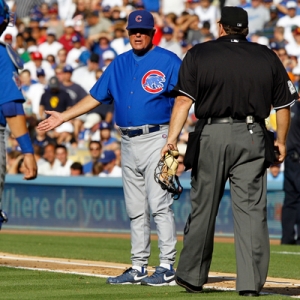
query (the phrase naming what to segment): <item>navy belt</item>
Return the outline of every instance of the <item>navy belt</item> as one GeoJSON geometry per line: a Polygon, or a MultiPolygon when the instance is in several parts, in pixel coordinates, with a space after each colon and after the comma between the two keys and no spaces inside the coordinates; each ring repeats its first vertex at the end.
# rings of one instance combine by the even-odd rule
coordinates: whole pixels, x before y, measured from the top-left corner
{"type": "MultiPolygon", "coordinates": [[[[230,117],[222,117],[220,118],[208,118],[206,124],[224,124],[241,123],[248,123],[246,122],[246,118],[244,119],[234,119],[230,117]]],[[[260,123],[262,121],[260,120],[255,119],[254,122],[256,122],[260,123]]]]}
{"type": "Polygon", "coordinates": [[[133,137],[149,133],[152,133],[160,130],[161,129],[160,125],[155,125],[157,126],[149,127],[147,132],[146,132],[142,129],[135,129],[129,130],[131,129],[125,129],[125,130],[120,128],[121,131],[123,135],[126,135],[131,138],[132,137],[133,137]]]}

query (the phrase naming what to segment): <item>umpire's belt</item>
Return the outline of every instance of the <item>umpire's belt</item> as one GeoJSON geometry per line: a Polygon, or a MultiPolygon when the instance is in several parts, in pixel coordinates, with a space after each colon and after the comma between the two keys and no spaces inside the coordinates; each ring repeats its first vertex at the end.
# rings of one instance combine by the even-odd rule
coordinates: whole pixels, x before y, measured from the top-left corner
{"type": "Polygon", "coordinates": [[[143,126],[143,128],[137,129],[124,129],[120,128],[121,133],[124,135],[126,135],[131,138],[132,137],[138,136],[141,135],[158,131],[161,129],[160,125],[157,125],[153,126],[143,126]]]}
{"type": "MultiPolygon", "coordinates": [[[[234,119],[230,117],[222,117],[220,118],[208,118],[206,124],[224,124],[241,123],[247,123],[246,119],[234,119]]],[[[253,117],[253,123],[256,122],[260,123],[261,121],[262,120],[254,119],[253,117]]]]}

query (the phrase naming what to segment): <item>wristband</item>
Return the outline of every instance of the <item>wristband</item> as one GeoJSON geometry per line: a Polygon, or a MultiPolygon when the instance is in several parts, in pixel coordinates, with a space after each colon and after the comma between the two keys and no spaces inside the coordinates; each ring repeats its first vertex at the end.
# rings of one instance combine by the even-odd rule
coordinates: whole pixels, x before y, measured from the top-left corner
{"type": "Polygon", "coordinates": [[[21,149],[23,154],[29,153],[33,154],[34,152],[33,148],[29,134],[30,133],[25,133],[25,134],[17,138],[16,139],[21,149]]]}

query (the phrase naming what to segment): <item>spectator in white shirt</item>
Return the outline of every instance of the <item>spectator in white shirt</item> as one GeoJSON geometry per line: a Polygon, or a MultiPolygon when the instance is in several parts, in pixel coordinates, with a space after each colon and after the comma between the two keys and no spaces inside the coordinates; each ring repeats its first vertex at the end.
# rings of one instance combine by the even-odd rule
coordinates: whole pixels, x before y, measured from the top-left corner
{"type": "Polygon", "coordinates": [[[180,58],[182,57],[182,49],[180,43],[175,40],[173,36],[173,32],[174,32],[173,28],[169,27],[170,26],[166,26],[162,28],[163,36],[160,42],[159,46],[168,50],[174,53],[180,58]]]}
{"type": "Polygon", "coordinates": [[[54,55],[52,56],[56,57],[59,50],[63,48],[63,45],[57,41],[56,40],[56,32],[52,29],[50,28],[47,30],[46,41],[41,44],[40,45],[38,48],[39,51],[43,56],[45,58],[49,55],[54,55]]]}
{"type": "Polygon", "coordinates": [[[79,57],[82,52],[87,50],[87,48],[81,45],[81,40],[79,36],[75,35],[71,38],[73,44],[73,48],[68,52],[66,60],[66,64],[72,66],[73,69],[77,68],[79,65],[79,57]]]}
{"type": "Polygon", "coordinates": [[[59,160],[61,165],[60,166],[56,171],[56,175],[63,176],[70,176],[71,172],[71,166],[73,163],[74,162],[70,159],[68,159],[68,151],[66,147],[66,146],[60,144],[56,146],[55,154],[57,159],[59,160]]]}
{"type": "Polygon", "coordinates": [[[56,146],[53,144],[47,144],[44,149],[44,153],[43,158],[47,161],[39,166],[38,167],[38,175],[44,175],[51,176],[57,175],[57,171],[58,171],[61,165],[61,163],[55,156],[55,150],[56,146]]]}
{"type": "Polygon", "coordinates": [[[99,177],[122,177],[122,171],[120,166],[116,165],[116,155],[114,151],[110,150],[106,150],[101,154],[100,161],[103,167],[103,171],[99,174],[99,177]]]}
{"type": "Polygon", "coordinates": [[[31,78],[34,80],[37,80],[37,76],[36,72],[38,68],[42,68],[45,72],[47,82],[51,77],[52,77],[56,74],[55,73],[50,63],[47,61],[43,59],[43,55],[40,52],[36,51],[31,53],[31,60],[28,62],[24,64],[24,69],[28,69],[29,70],[31,74],[31,78]]]}

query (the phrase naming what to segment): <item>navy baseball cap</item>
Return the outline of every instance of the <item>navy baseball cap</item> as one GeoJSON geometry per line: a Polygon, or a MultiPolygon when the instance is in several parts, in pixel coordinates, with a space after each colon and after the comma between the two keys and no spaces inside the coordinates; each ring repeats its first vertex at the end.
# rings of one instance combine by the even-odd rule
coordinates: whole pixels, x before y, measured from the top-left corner
{"type": "Polygon", "coordinates": [[[45,72],[43,68],[37,68],[36,71],[36,75],[37,77],[41,76],[45,76],[45,72]]]}
{"type": "Polygon", "coordinates": [[[66,65],[65,67],[64,65],[63,72],[67,72],[72,73],[73,71],[73,70],[72,66],[68,65],[66,65]]]}
{"type": "Polygon", "coordinates": [[[109,123],[105,122],[107,121],[102,121],[100,124],[99,130],[100,129],[101,130],[106,129],[110,129],[110,127],[109,123]]]}
{"type": "Polygon", "coordinates": [[[72,35],[71,41],[72,39],[72,43],[79,42],[80,42],[80,37],[76,35],[74,35],[73,37],[72,35]]]}
{"type": "Polygon", "coordinates": [[[173,32],[173,28],[168,26],[163,27],[163,30],[162,30],[164,34],[172,34],[173,32]]]}
{"type": "Polygon", "coordinates": [[[106,164],[114,160],[115,158],[116,160],[116,155],[114,151],[110,150],[105,150],[107,151],[103,151],[103,153],[102,153],[99,161],[104,164],[106,164]]]}
{"type": "Polygon", "coordinates": [[[221,18],[219,22],[220,23],[226,25],[233,26],[231,27],[247,28],[248,26],[248,13],[243,8],[239,7],[236,7],[226,6],[222,8],[221,13],[221,18]]]}
{"type": "Polygon", "coordinates": [[[145,10],[137,10],[132,12],[131,12],[128,18],[128,25],[126,28],[127,30],[136,29],[149,29],[149,30],[154,28],[154,19],[151,13],[145,10]]]}

